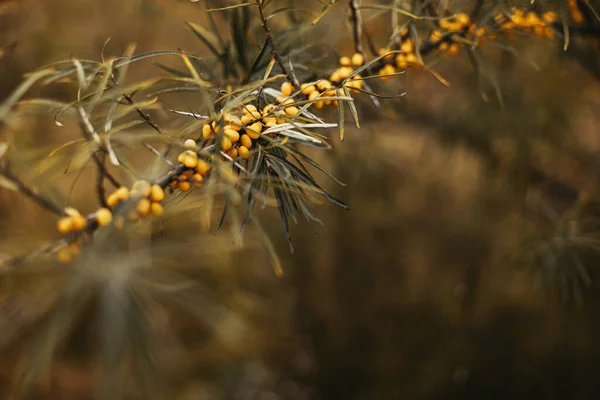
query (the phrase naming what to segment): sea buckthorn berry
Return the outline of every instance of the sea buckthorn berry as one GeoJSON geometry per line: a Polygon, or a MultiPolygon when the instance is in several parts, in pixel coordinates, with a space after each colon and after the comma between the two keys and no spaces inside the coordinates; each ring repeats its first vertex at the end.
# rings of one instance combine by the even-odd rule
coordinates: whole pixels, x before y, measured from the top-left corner
{"type": "Polygon", "coordinates": [[[58,261],[62,263],[69,263],[72,259],[72,255],[70,251],[67,247],[65,247],[58,251],[57,256],[58,261]]]}
{"type": "Polygon", "coordinates": [[[111,223],[112,219],[112,212],[107,208],[100,208],[96,213],[96,220],[99,226],[103,227],[108,225],[111,223]]]}
{"type": "Polygon", "coordinates": [[[263,115],[267,115],[272,112],[272,111],[275,107],[275,105],[273,104],[268,104],[263,108],[262,113],[263,115]]]}
{"type": "Polygon", "coordinates": [[[260,122],[256,122],[246,128],[246,134],[252,139],[258,139],[260,136],[261,131],[262,133],[262,125],[260,122]]]}
{"type": "MultiPolygon", "coordinates": [[[[198,173],[195,173],[191,178],[191,179],[196,187],[201,187],[203,184],[204,179],[202,175],[198,173]]],[[[234,149],[230,149],[230,151],[232,150],[234,149]]]]}
{"type": "Polygon", "coordinates": [[[151,190],[150,197],[153,202],[160,202],[164,200],[165,196],[164,190],[163,189],[160,185],[156,184],[152,185],[151,190]]]}
{"type": "Polygon", "coordinates": [[[414,66],[412,67],[419,65],[419,63],[414,53],[409,53],[411,54],[407,54],[406,59],[408,66],[414,66]]]}
{"type": "Polygon", "coordinates": [[[301,84],[302,94],[307,95],[307,96],[316,91],[316,89],[315,85],[311,84],[301,84]]]}
{"type": "Polygon", "coordinates": [[[252,115],[243,115],[241,119],[242,125],[243,123],[245,125],[250,123],[256,120],[255,119],[252,115]]]}
{"type": "Polygon", "coordinates": [[[384,60],[388,60],[392,59],[394,55],[389,53],[391,52],[391,50],[387,48],[383,48],[378,51],[379,56],[384,56],[383,58],[384,60]]]}
{"type": "Polygon", "coordinates": [[[442,39],[443,35],[443,33],[439,30],[433,30],[431,33],[431,40],[436,41],[438,41],[442,39]]]}
{"type": "Polygon", "coordinates": [[[237,158],[238,154],[238,152],[237,148],[230,148],[226,153],[227,155],[233,159],[237,158]]]}
{"type": "Polygon", "coordinates": [[[213,137],[213,131],[210,125],[209,124],[205,124],[202,128],[202,134],[204,139],[209,139],[213,137]]]}
{"type": "Polygon", "coordinates": [[[320,93],[315,91],[315,92],[310,93],[309,97],[307,98],[310,100],[314,100],[314,99],[319,97],[320,95],[320,93]]]}
{"type": "Polygon", "coordinates": [[[159,217],[163,215],[164,210],[162,204],[158,202],[152,202],[150,212],[155,216],[159,217]]]}
{"type": "Polygon", "coordinates": [[[402,43],[400,48],[402,52],[407,53],[412,53],[414,50],[414,45],[412,40],[408,39],[409,40],[406,40],[402,43]]]}
{"type": "Polygon", "coordinates": [[[221,148],[223,151],[227,151],[228,150],[232,147],[232,143],[230,139],[227,136],[223,136],[221,140],[221,148]]]}
{"type": "Polygon", "coordinates": [[[299,113],[299,109],[297,107],[293,106],[285,108],[286,115],[287,114],[291,116],[295,116],[299,113]]]}
{"type": "Polygon", "coordinates": [[[224,135],[228,137],[232,142],[236,142],[239,140],[240,136],[240,134],[235,130],[234,130],[229,129],[224,131],[224,135]]]}
{"type": "Polygon", "coordinates": [[[316,84],[318,89],[321,91],[323,91],[332,87],[332,85],[330,81],[326,80],[321,80],[316,84]]]}
{"type": "Polygon", "coordinates": [[[293,86],[290,82],[283,82],[281,86],[281,92],[283,96],[290,96],[293,92],[295,88],[293,86]]]}
{"type": "Polygon", "coordinates": [[[182,192],[186,192],[190,190],[191,186],[190,182],[185,181],[183,182],[179,182],[179,188],[182,192]]]}
{"type": "Polygon", "coordinates": [[[337,69],[329,76],[330,81],[335,82],[341,80],[340,76],[339,69],[337,69]]]}
{"type": "Polygon", "coordinates": [[[470,22],[470,16],[465,13],[460,13],[455,16],[456,22],[464,26],[468,25],[470,22]]]}
{"type": "Polygon", "coordinates": [[[136,206],[136,210],[139,216],[144,217],[148,215],[150,211],[151,203],[147,198],[143,198],[138,201],[138,202],[136,206]]]}
{"type": "MultiPolygon", "coordinates": [[[[140,181],[137,181],[132,185],[131,194],[132,197],[146,197],[150,195],[151,190],[151,186],[148,181],[142,180],[138,180],[140,181]]],[[[185,151],[187,152],[194,153],[190,151],[189,151],[185,151]]]]}
{"type": "Polygon", "coordinates": [[[351,62],[352,65],[356,67],[359,67],[363,65],[364,63],[364,59],[363,55],[359,53],[355,53],[352,57],[351,62]]]}
{"type": "Polygon", "coordinates": [[[401,53],[396,56],[396,66],[401,69],[402,69],[406,68],[408,64],[407,61],[406,55],[401,53]]]}
{"type": "Polygon", "coordinates": [[[339,69],[339,75],[340,79],[345,79],[353,73],[354,71],[352,68],[347,66],[348,67],[343,67],[339,69]]]}
{"type": "Polygon", "coordinates": [[[558,19],[557,13],[552,11],[547,11],[549,12],[545,12],[542,17],[543,21],[549,24],[552,23],[556,22],[558,19]]]}
{"type": "Polygon", "coordinates": [[[541,21],[537,14],[533,12],[529,12],[526,16],[525,19],[525,23],[529,26],[531,27],[542,24],[541,23],[541,21]]]}
{"type": "Polygon", "coordinates": [[[73,230],[76,231],[81,231],[85,229],[87,225],[87,221],[82,215],[72,216],[73,224],[73,230]]]}
{"type": "Polygon", "coordinates": [[[243,134],[240,139],[241,145],[242,145],[249,149],[250,148],[252,147],[252,143],[253,144],[251,139],[247,134],[243,134]]]}
{"type": "Polygon", "coordinates": [[[73,228],[73,222],[72,217],[61,217],[57,222],[57,227],[58,231],[62,234],[67,234],[71,232],[73,228]]]}
{"type": "Polygon", "coordinates": [[[350,66],[351,64],[351,59],[349,57],[345,56],[342,56],[339,61],[340,65],[345,66],[350,66]]]}
{"type": "Polygon", "coordinates": [[[196,148],[197,146],[195,140],[191,139],[187,139],[184,143],[184,147],[191,148],[196,148]]]}
{"type": "Polygon", "coordinates": [[[249,149],[245,146],[241,145],[243,146],[239,146],[238,151],[239,157],[246,160],[250,157],[250,153],[249,149]]]}
{"type": "Polygon", "coordinates": [[[112,208],[112,207],[116,206],[119,202],[119,200],[116,194],[114,193],[113,193],[109,195],[106,200],[107,205],[112,208]]]}
{"type": "Polygon", "coordinates": [[[276,124],[277,122],[277,118],[275,117],[264,117],[262,120],[265,125],[268,126],[269,123],[273,123],[276,124]]]}
{"type": "Polygon", "coordinates": [[[192,176],[192,172],[188,170],[188,171],[183,172],[180,176],[181,180],[187,180],[192,176]]]}
{"type": "Polygon", "coordinates": [[[244,114],[250,114],[256,111],[257,111],[257,107],[251,104],[247,104],[243,106],[243,110],[242,110],[244,114]]]}
{"type": "Polygon", "coordinates": [[[460,49],[460,45],[456,43],[454,43],[448,47],[448,54],[450,55],[454,55],[458,54],[460,49]]]}
{"type": "Polygon", "coordinates": [[[201,174],[203,175],[207,175],[211,168],[211,165],[206,161],[201,159],[198,161],[198,165],[196,167],[196,171],[201,174]]]}
{"type": "Polygon", "coordinates": [[[127,187],[121,186],[123,187],[118,188],[114,193],[118,200],[120,201],[124,201],[128,199],[129,197],[129,190],[127,187]]]}
{"type": "Polygon", "coordinates": [[[81,253],[81,249],[79,244],[75,242],[74,242],[67,245],[67,249],[68,249],[72,256],[79,256],[81,253]]]}
{"type": "Polygon", "coordinates": [[[224,126],[224,131],[229,130],[239,131],[241,128],[241,124],[239,125],[234,125],[228,124],[224,126]]]}
{"type": "MultiPolygon", "coordinates": [[[[396,73],[396,71],[395,67],[389,64],[387,64],[379,71],[379,75],[390,75],[396,73]]],[[[382,81],[386,81],[394,77],[392,76],[383,76],[380,78],[382,81]]]]}
{"type": "Polygon", "coordinates": [[[185,159],[183,163],[186,167],[191,169],[195,168],[198,162],[198,154],[192,151],[187,151],[186,154],[185,159]]]}

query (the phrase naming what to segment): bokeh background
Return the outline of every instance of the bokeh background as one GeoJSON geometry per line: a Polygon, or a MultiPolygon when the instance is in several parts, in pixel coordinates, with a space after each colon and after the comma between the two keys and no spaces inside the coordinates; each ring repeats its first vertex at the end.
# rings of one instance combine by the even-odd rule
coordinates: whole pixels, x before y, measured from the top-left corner
{"type": "MultiPolygon", "coordinates": [[[[344,143],[333,139],[333,152],[312,154],[348,186],[340,187],[323,177],[318,180],[350,206],[349,212],[324,203],[313,208],[323,224],[317,236],[302,222],[292,228],[296,251],[291,256],[275,209],[260,211],[261,220],[282,259],[285,275],[277,279],[262,245],[250,229],[244,247],[234,247],[228,231],[216,236],[201,231],[192,196],[165,216],[165,230],[152,254],[166,264],[186,265],[186,275],[200,296],[188,299],[198,311],[196,318],[167,308],[153,316],[152,326],[164,335],[153,344],[154,361],[167,379],[155,392],[173,399],[592,399],[600,397],[600,326],[597,258],[594,241],[597,225],[599,120],[598,43],[594,36],[572,36],[569,51],[563,53],[561,40],[549,41],[524,36],[515,41],[516,55],[489,44],[486,49],[504,98],[501,108],[489,79],[477,77],[466,56],[441,59],[434,68],[451,83],[447,88],[426,71],[414,71],[377,88],[389,95],[407,92],[403,98],[385,101],[379,110],[365,98],[360,99],[361,130],[348,127],[344,143]]],[[[0,59],[0,99],[6,98],[29,70],[74,55],[82,59],[99,59],[102,53],[120,56],[131,41],[137,44],[136,53],[167,49],[207,54],[207,50],[184,25],[186,20],[205,25],[204,4],[178,0],[17,0],[0,2],[0,47],[16,42],[15,50],[0,59]]],[[[48,329],[53,316],[43,297],[53,298],[67,272],[52,265],[37,265],[2,283],[0,392],[7,394],[20,378],[25,357],[40,350],[33,337],[48,329]]],[[[96,198],[85,181],[94,171],[86,168],[74,189],[76,172],[48,174],[31,164],[55,147],[78,136],[74,129],[56,127],[51,118],[22,110],[0,131],[19,151],[13,166],[41,191],[82,208],[92,208],[96,198]]],[[[44,382],[32,392],[36,399],[92,399],[98,386],[98,326],[85,312],[62,342],[44,382]]],[[[0,190],[0,249],[6,256],[28,252],[54,236],[54,218],[16,193],[0,190]]],[[[297,42],[299,47],[314,45],[317,68],[334,69],[338,55],[352,52],[345,5],[340,4],[297,42]]],[[[136,251],[92,254],[101,269],[140,262],[136,251]]],[[[381,47],[386,42],[388,15],[365,11],[366,28],[381,47]]],[[[136,366],[125,365],[112,383],[128,398],[152,398],[126,379],[136,366]]],[[[149,62],[131,67],[130,80],[164,73],[149,62]]],[[[275,29],[285,30],[288,19],[283,15],[272,20],[275,29]]],[[[455,9],[470,9],[470,2],[450,3],[455,9]]],[[[185,99],[173,98],[172,103],[186,106],[185,99]]],[[[141,379],[142,385],[153,387],[157,382],[141,379]]],[[[304,7],[319,9],[317,1],[304,7]]]]}

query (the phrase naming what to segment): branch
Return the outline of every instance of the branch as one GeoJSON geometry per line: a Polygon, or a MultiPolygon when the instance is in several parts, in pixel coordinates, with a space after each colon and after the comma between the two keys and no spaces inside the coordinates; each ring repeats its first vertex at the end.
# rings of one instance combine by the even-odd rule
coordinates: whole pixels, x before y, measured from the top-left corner
{"type": "Polygon", "coordinates": [[[360,53],[364,58],[364,48],[362,42],[362,19],[359,10],[360,4],[360,0],[349,0],[349,4],[351,13],[351,22],[353,26],[353,36],[355,48],[356,53],[360,53]]]}
{"type": "Polygon", "coordinates": [[[299,83],[293,78],[283,63],[278,53],[277,52],[274,40],[272,36],[270,28],[268,27],[267,20],[264,14],[263,8],[263,4],[264,0],[259,0],[257,3],[262,24],[262,26],[265,32],[266,38],[271,48],[271,55],[276,61],[286,78],[291,84],[297,88],[300,87],[299,83]]]}
{"type": "Polygon", "coordinates": [[[18,190],[26,196],[30,198],[40,205],[44,208],[55,214],[59,216],[63,216],[64,212],[61,208],[48,199],[35,192],[32,188],[30,188],[22,181],[16,176],[12,174],[9,170],[7,166],[0,168],[0,175],[4,176],[7,179],[16,186],[18,190]]]}

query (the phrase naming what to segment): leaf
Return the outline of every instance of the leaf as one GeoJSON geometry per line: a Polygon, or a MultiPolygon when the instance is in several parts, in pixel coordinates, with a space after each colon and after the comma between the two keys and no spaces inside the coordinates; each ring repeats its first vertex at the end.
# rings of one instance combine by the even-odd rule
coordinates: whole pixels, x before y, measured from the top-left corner
{"type": "MultiPolygon", "coordinates": [[[[344,141],[344,125],[345,121],[344,110],[343,102],[342,101],[338,101],[337,106],[338,104],[338,111],[339,127],[340,141],[344,141]]],[[[340,98],[341,96],[341,91],[340,89],[336,89],[336,93],[337,93],[340,98]]]]}
{"type": "Polygon", "coordinates": [[[4,102],[0,103],[0,122],[3,122],[5,120],[14,104],[31,88],[31,86],[41,79],[47,76],[52,74],[54,71],[54,69],[46,69],[40,70],[32,74],[24,81],[8,96],[4,102]]]}
{"type": "MultiPolygon", "coordinates": [[[[355,122],[357,128],[360,128],[359,120],[357,110],[354,101],[348,101],[348,105],[350,109],[355,122]]],[[[346,97],[351,97],[349,90],[346,86],[343,86],[344,93],[346,97]]]]}
{"type": "Polygon", "coordinates": [[[220,57],[221,53],[217,48],[218,44],[217,43],[217,38],[210,32],[201,26],[193,23],[189,21],[185,21],[185,23],[190,29],[194,34],[197,37],[202,41],[215,56],[220,57]]]}
{"type": "Polygon", "coordinates": [[[570,39],[569,26],[568,28],[569,21],[567,0],[559,0],[560,6],[560,12],[562,24],[564,39],[564,44],[563,48],[565,52],[568,47],[570,39]]]}
{"type": "Polygon", "coordinates": [[[249,2],[247,3],[243,3],[230,6],[228,6],[220,8],[207,9],[204,11],[208,12],[223,11],[233,9],[237,9],[237,8],[249,6],[254,5],[258,5],[258,3],[256,2],[249,2]]]}
{"type": "Polygon", "coordinates": [[[478,55],[482,65],[494,87],[501,107],[504,107],[502,94],[499,82],[498,81],[493,70],[487,61],[487,59],[484,55],[479,47],[474,48],[474,52],[478,55]]]}
{"type": "Polygon", "coordinates": [[[255,59],[247,74],[245,80],[244,78],[243,84],[247,84],[250,80],[252,76],[257,69],[260,62],[263,57],[266,50],[269,46],[269,40],[270,39],[266,38],[261,49],[255,59]]]}

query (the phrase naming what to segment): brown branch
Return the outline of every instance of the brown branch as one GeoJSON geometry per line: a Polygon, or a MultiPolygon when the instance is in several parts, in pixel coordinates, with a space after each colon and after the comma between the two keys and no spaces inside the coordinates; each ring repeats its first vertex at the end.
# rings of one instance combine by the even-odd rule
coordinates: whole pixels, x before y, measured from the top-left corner
{"type": "Polygon", "coordinates": [[[64,211],[58,206],[48,199],[37,193],[34,189],[30,188],[21,180],[10,172],[8,166],[0,167],[0,175],[4,176],[7,179],[16,186],[18,190],[26,196],[30,198],[44,208],[59,216],[64,215],[64,211]]]}
{"type": "Polygon", "coordinates": [[[105,162],[106,155],[103,153],[100,161],[103,168],[98,168],[97,189],[98,198],[100,203],[102,207],[107,207],[106,196],[104,185],[104,179],[106,175],[106,171],[105,162]]]}
{"type": "Polygon", "coordinates": [[[258,0],[257,5],[258,5],[259,13],[261,20],[263,29],[265,32],[266,38],[271,48],[271,55],[276,61],[286,78],[291,84],[297,88],[299,88],[299,83],[291,75],[285,66],[282,60],[277,52],[274,40],[267,22],[263,9],[263,4],[264,0],[258,0]]]}
{"type": "Polygon", "coordinates": [[[353,36],[355,48],[356,53],[360,53],[364,58],[364,48],[362,42],[362,20],[359,9],[360,5],[360,0],[349,0],[349,4],[351,13],[351,21],[353,28],[353,36]]]}

